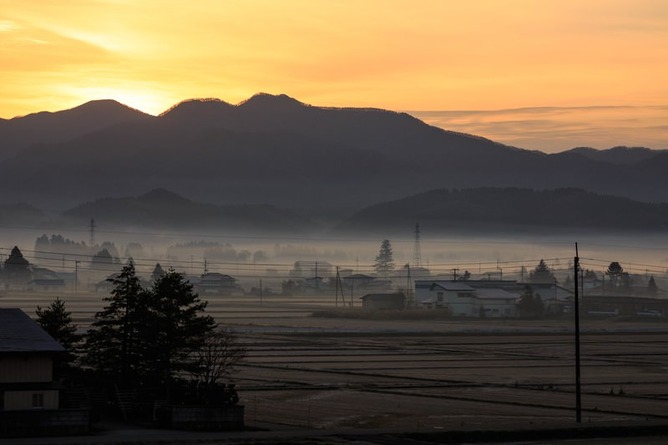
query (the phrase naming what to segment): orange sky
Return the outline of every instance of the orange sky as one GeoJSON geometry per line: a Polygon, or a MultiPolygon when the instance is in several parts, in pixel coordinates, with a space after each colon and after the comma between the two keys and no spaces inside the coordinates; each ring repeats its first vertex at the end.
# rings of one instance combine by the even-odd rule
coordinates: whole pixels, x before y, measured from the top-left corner
{"type": "MultiPolygon", "coordinates": [[[[257,92],[284,93],[316,106],[369,106],[398,110],[448,110],[481,111],[544,107],[569,109],[568,118],[578,121],[577,111],[600,107],[625,107],[629,123],[620,144],[637,145],[649,131],[656,148],[668,148],[668,129],[663,125],[643,125],[649,112],[652,121],[666,122],[668,99],[668,5],[665,0],[479,0],[457,1],[435,0],[265,0],[185,1],[165,0],[0,0],[0,117],[7,118],[42,110],[57,110],[72,107],[92,99],[111,98],[155,115],[185,98],[214,96],[235,104],[257,92]]],[[[550,132],[526,148],[549,149],[550,132]]],[[[521,115],[535,124],[548,118],[545,113],[521,115]]],[[[510,123],[501,131],[481,135],[493,138],[514,130],[510,123]]],[[[480,130],[480,121],[468,112],[466,119],[480,130]]],[[[616,129],[615,120],[604,121],[603,127],[616,129]]],[[[551,113],[548,119],[560,123],[560,113],[551,113]]],[[[578,145],[565,138],[563,148],[578,145]]],[[[467,131],[460,118],[458,131],[467,131]]],[[[447,125],[442,117],[431,122],[447,125]]],[[[604,142],[593,137],[591,146],[604,142]]]]}

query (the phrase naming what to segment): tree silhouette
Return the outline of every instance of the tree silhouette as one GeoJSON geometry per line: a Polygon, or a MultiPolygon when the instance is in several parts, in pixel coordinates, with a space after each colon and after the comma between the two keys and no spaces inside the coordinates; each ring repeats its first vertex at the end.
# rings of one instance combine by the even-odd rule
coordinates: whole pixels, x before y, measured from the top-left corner
{"type": "Polygon", "coordinates": [[[213,330],[206,335],[203,343],[199,349],[193,353],[193,357],[195,366],[192,372],[193,376],[198,383],[198,388],[201,388],[204,400],[208,403],[211,401],[210,394],[220,380],[230,377],[235,370],[235,366],[246,356],[246,350],[239,342],[235,334],[227,328],[218,326],[215,330],[213,330]]]}
{"type": "Polygon", "coordinates": [[[49,306],[43,309],[38,305],[36,309],[37,323],[52,337],[62,345],[65,349],[70,350],[74,345],[80,341],[81,335],[77,335],[77,327],[73,322],[70,312],[66,310],[64,301],[57,297],[49,306]]]}
{"type": "Polygon", "coordinates": [[[375,259],[374,269],[379,276],[386,277],[394,270],[395,266],[391,244],[389,240],[386,239],[382,241],[380,249],[378,254],[375,259]]]}
{"type": "Polygon", "coordinates": [[[25,259],[19,248],[16,245],[12,250],[9,256],[4,262],[3,275],[4,280],[7,286],[12,285],[26,285],[31,278],[30,263],[25,259]]]}
{"type": "Polygon", "coordinates": [[[155,282],[161,278],[165,273],[163,269],[160,264],[161,263],[156,263],[156,264],[152,273],[151,274],[151,282],[155,282]]]}
{"type": "Polygon", "coordinates": [[[208,336],[215,328],[216,324],[213,318],[203,313],[208,303],[200,300],[198,295],[193,292],[193,286],[184,278],[183,274],[170,270],[158,279],[148,293],[148,301],[149,313],[145,323],[147,334],[148,346],[143,354],[149,365],[149,374],[154,382],[158,382],[166,391],[166,395],[169,399],[171,385],[174,377],[183,372],[192,372],[196,366],[190,356],[192,352],[200,349],[208,336]]]}
{"type": "Polygon", "coordinates": [[[536,318],[541,317],[544,312],[544,304],[540,295],[534,294],[533,290],[530,286],[526,286],[517,303],[517,307],[521,315],[536,318]]]}
{"type": "Polygon", "coordinates": [[[535,269],[531,272],[530,277],[530,282],[537,283],[555,283],[555,278],[552,272],[546,264],[543,259],[541,259],[535,269]]]}
{"type": "Polygon", "coordinates": [[[615,262],[611,262],[606,271],[606,274],[610,276],[611,282],[613,286],[617,286],[619,280],[622,276],[624,274],[624,270],[622,266],[621,266],[619,262],[613,261],[615,262]]]}
{"type": "Polygon", "coordinates": [[[140,381],[146,367],[144,357],[145,350],[148,346],[146,336],[146,323],[149,313],[146,303],[147,297],[136,274],[134,264],[131,260],[123,268],[119,275],[106,280],[114,284],[109,296],[103,299],[109,304],[95,315],[95,319],[86,339],[86,355],[83,361],[96,370],[109,377],[111,381],[116,381],[132,385],[140,381]]]}
{"type": "Polygon", "coordinates": [[[650,295],[655,296],[658,292],[658,287],[653,276],[650,276],[647,287],[647,293],[650,295]]]}

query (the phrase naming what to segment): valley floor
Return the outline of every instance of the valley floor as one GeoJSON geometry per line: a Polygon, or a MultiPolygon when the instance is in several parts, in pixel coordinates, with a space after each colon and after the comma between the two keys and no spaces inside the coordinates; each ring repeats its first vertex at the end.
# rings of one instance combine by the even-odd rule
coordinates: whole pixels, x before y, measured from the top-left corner
{"type": "MultiPolygon", "coordinates": [[[[316,436],[329,433],[348,434],[390,431],[394,434],[410,432],[485,431],[551,430],[576,427],[607,428],[629,425],[637,432],[658,425],[668,425],[668,324],[659,319],[643,321],[582,320],[582,426],[575,423],[575,376],[572,320],[463,320],[459,319],[393,320],[326,319],[309,316],[315,310],[334,307],[334,300],[321,297],[265,297],[261,302],[255,297],[222,297],[210,298],[209,312],[220,322],[233,328],[248,349],[248,356],[234,377],[249,427],[271,431],[310,431],[316,436]]],[[[85,327],[101,304],[102,295],[62,297],[80,325],[85,327]]],[[[4,295],[0,300],[1,307],[21,307],[32,316],[36,305],[46,306],[54,297],[31,294],[4,295]]],[[[347,439],[340,442],[321,442],[316,439],[310,443],[347,443],[347,439]]]]}

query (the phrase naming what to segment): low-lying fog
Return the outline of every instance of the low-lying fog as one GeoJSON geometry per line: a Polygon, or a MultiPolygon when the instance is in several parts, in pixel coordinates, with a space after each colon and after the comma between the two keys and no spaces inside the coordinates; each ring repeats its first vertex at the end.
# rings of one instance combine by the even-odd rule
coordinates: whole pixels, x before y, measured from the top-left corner
{"type": "MultiPolygon", "coordinates": [[[[414,267],[415,236],[409,230],[404,237],[370,236],[337,238],[324,236],[320,238],[231,235],[223,233],[158,233],[98,230],[94,233],[96,248],[75,251],[61,246],[52,247],[50,252],[36,244],[36,239],[45,233],[49,239],[54,233],[35,229],[4,229],[0,237],[0,255],[4,261],[15,244],[32,264],[61,272],[90,273],[103,278],[116,271],[132,256],[140,274],[149,275],[158,261],[164,269],[171,267],[192,276],[199,276],[206,271],[227,274],[237,278],[243,286],[252,286],[261,278],[268,278],[264,285],[294,276],[295,261],[303,261],[311,270],[302,271],[304,276],[315,273],[315,262],[319,264],[318,276],[334,276],[337,266],[342,276],[353,273],[372,274],[374,261],[383,239],[388,238],[392,245],[397,274],[401,276],[405,263],[414,267]],[[119,260],[114,264],[91,264],[92,253],[102,248],[103,244],[117,250],[111,254],[119,260]]],[[[472,278],[490,278],[521,279],[522,270],[531,271],[542,258],[559,278],[570,273],[575,252],[574,243],[578,242],[582,267],[602,274],[612,261],[618,261],[629,274],[652,275],[658,280],[665,279],[668,257],[665,247],[668,243],[668,234],[621,233],[617,234],[577,233],[545,234],[506,233],[500,234],[457,235],[436,237],[423,233],[420,238],[421,266],[428,269],[432,275],[451,277],[456,273],[470,272],[472,278]]],[[[84,230],[55,233],[74,242],[90,245],[90,233],[84,230]]]]}

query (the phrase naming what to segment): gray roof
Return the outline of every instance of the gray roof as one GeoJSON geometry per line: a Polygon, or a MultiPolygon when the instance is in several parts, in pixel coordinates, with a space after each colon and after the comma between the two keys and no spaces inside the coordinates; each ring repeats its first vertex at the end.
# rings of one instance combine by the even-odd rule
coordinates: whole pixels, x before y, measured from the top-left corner
{"type": "Polygon", "coordinates": [[[64,352],[65,349],[24,312],[20,309],[16,308],[0,308],[0,353],[13,352],[64,352]]]}
{"type": "Polygon", "coordinates": [[[474,291],[474,288],[463,282],[451,281],[433,281],[432,288],[436,286],[448,291],[474,291]]]}
{"type": "Polygon", "coordinates": [[[501,299],[506,300],[511,299],[515,299],[519,298],[519,294],[510,293],[503,289],[497,288],[491,288],[487,289],[477,289],[476,294],[478,298],[487,299],[501,299]]]}

